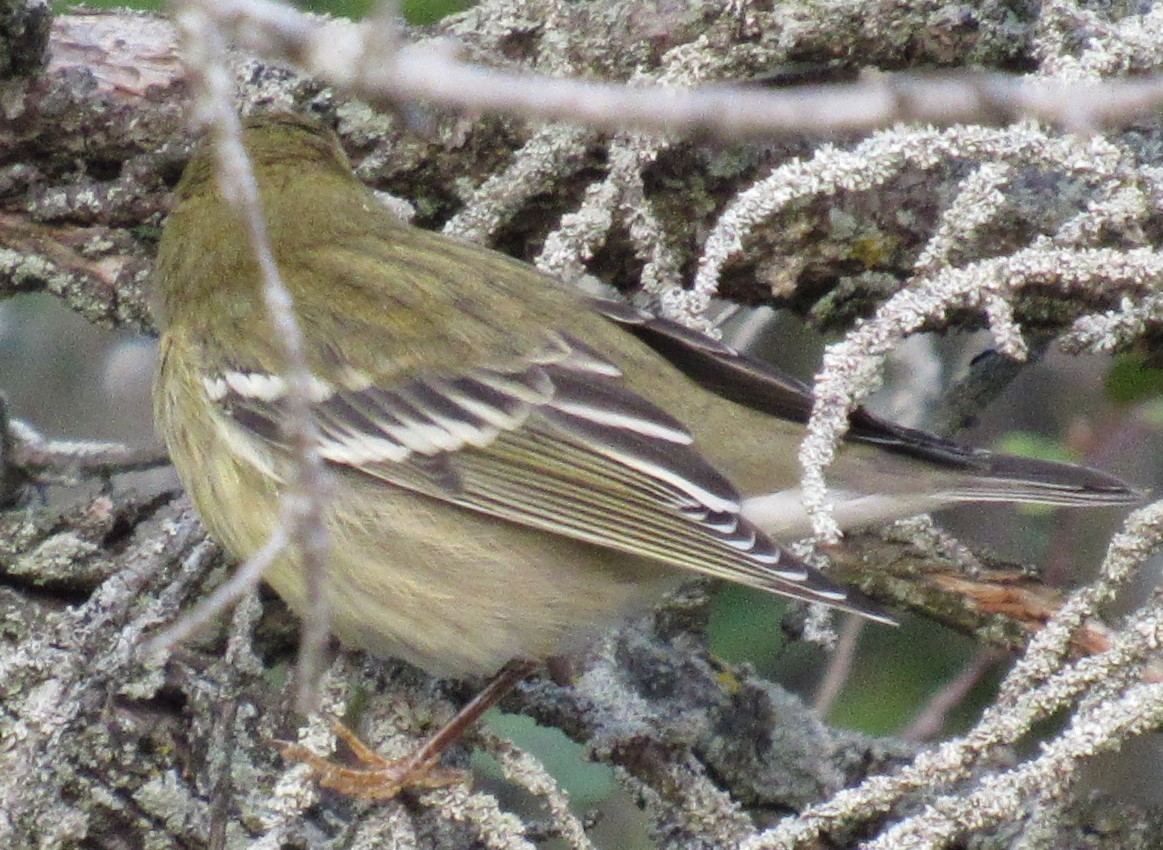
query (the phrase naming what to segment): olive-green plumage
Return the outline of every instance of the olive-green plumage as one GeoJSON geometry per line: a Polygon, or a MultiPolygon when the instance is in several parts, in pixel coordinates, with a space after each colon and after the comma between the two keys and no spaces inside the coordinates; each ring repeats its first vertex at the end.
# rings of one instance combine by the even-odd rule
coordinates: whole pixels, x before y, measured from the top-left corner
{"type": "MultiPolygon", "coordinates": [[[[254,164],[273,252],[308,343],[324,457],[336,480],[328,507],[332,563],[328,578],[336,633],[345,641],[449,676],[490,672],[508,660],[567,653],[618,620],[649,605],[686,575],[701,573],[847,608],[836,589],[778,549],[767,535],[803,533],[807,525],[795,494],[799,472],[796,454],[808,397],[797,383],[726,348],[620,304],[590,301],[513,258],[403,224],[356,179],[334,134],[305,119],[280,114],[248,120],[243,140],[254,164]]],[[[273,530],[289,462],[279,432],[282,365],[271,337],[248,233],[216,184],[211,153],[203,146],[186,169],[160,247],[155,278],[166,319],[155,398],[156,419],[177,468],[211,534],[240,560],[256,552],[273,530]]],[[[1122,482],[1091,470],[976,452],[858,414],[853,436],[834,468],[840,522],[851,525],[905,516],[968,498],[1112,505],[1137,498],[1122,482]]],[[[303,609],[305,585],[291,556],[272,566],[267,579],[293,608],[303,609]]]]}

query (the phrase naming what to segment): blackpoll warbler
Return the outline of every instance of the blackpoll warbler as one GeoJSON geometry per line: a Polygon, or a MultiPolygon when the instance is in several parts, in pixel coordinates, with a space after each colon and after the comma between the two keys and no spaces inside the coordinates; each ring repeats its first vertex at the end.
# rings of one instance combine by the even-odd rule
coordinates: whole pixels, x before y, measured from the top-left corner
{"type": "MultiPolygon", "coordinates": [[[[305,118],[276,114],[246,121],[244,139],[255,169],[275,258],[307,339],[322,453],[335,479],[327,508],[332,552],[327,582],[334,632],[347,644],[408,661],[442,677],[492,674],[504,665],[571,653],[615,623],[651,605],[684,578],[700,574],[842,608],[862,607],[779,547],[772,535],[799,535],[808,529],[798,498],[797,448],[811,403],[805,386],[722,344],[619,302],[588,299],[513,258],[402,223],[357,180],[334,134],[305,118]]],[[[208,531],[234,556],[245,560],[267,541],[279,520],[279,498],[291,464],[280,429],[285,380],[260,293],[260,278],[246,229],[216,183],[212,152],[204,145],[187,166],[160,247],[155,278],[166,319],[155,397],[157,423],[208,531]]],[[[993,500],[1103,506],[1133,502],[1139,495],[1113,477],[1090,469],[986,453],[858,414],[831,476],[839,521],[847,527],[916,514],[961,501],[993,500]]],[[[294,610],[307,606],[305,583],[292,552],[272,565],[265,578],[294,610]]],[[[430,747],[422,758],[387,768],[383,797],[420,778],[439,754],[430,747]]],[[[518,663],[485,702],[528,668],[518,663]]],[[[329,777],[339,787],[354,774],[329,777]]]]}

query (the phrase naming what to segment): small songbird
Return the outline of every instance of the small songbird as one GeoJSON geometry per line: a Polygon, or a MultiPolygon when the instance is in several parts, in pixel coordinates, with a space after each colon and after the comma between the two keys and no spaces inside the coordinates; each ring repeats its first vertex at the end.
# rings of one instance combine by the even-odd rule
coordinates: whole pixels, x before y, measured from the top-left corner
{"type": "MultiPolygon", "coordinates": [[[[798,447],[812,403],[806,386],[713,339],[616,301],[590,298],[505,255],[404,224],[356,178],[336,136],[312,120],[281,113],[246,120],[243,139],[255,171],[273,254],[306,339],[320,452],[334,479],[326,506],[331,549],[326,585],[335,633],[345,644],[410,662],[438,676],[467,677],[506,671],[460,721],[464,726],[538,660],[576,652],[608,628],[652,605],[684,579],[699,574],[841,608],[863,608],[775,542],[809,529],[798,495],[798,447]]],[[[209,533],[239,560],[253,555],[275,531],[293,463],[283,437],[285,370],[263,303],[259,271],[245,227],[216,180],[212,152],[204,144],[187,166],[160,243],[155,276],[164,327],[155,392],[155,416],[174,463],[209,533]]],[[[1131,504],[1140,494],[1112,476],[1087,468],[989,453],[898,426],[858,410],[829,478],[842,527],[872,524],[968,501],[1020,501],[1081,506],[1131,504]]],[[[439,746],[399,763],[382,763],[361,773],[315,764],[329,784],[379,796],[432,779],[439,746]],[[364,789],[368,773],[385,780],[378,791],[364,789]]],[[[297,612],[308,606],[306,585],[293,550],[271,564],[265,579],[297,612]]]]}

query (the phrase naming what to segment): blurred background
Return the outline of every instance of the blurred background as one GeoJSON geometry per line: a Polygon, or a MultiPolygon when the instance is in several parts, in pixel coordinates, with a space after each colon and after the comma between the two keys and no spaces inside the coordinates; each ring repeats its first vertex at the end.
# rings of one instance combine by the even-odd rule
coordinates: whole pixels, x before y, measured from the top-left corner
{"type": "MultiPolygon", "coordinates": [[[[822,702],[828,722],[877,734],[906,734],[939,739],[965,730],[979,715],[1011,660],[931,623],[906,617],[900,628],[842,626],[842,648],[831,653],[815,645],[785,642],[780,625],[784,601],[738,588],[725,588],[717,594],[711,632],[712,650],[728,661],[751,664],[760,672],[815,702],[825,681],[830,692],[822,702]]],[[[94,327],[48,295],[27,295],[0,301],[0,388],[12,413],[48,437],[108,440],[139,446],[155,444],[149,398],[156,345],[153,340],[94,327]]],[[[1161,479],[1163,405],[1156,401],[1162,374],[1137,358],[1068,357],[1052,352],[1026,370],[960,439],[982,447],[1088,462],[1153,490],[1161,479]]],[[[938,520],[974,548],[1040,566],[1048,583],[1068,589],[1094,575],[1106,545],[1125,512],[1114,510],[1073,511],[1011,506],[974,506],[948,512],[938,520]]],[[[496,730],[535,751],[569,790],[579,810],[603,807],[596,837],[606,846],[632,847],[647,839],[630,802],[619,794],[607,767],[585,763],[580,749],[554,730],[539,729],[528,718],[493,715],[496,730]]],[[[889,383],[871,405],[897,421],[924,428],[932,402],[991,343],[985,334],[919,338],[902,347],[890,369],[889,383]]],[[[801,378],[810,379],[828,340],[791,318],[766,311],[733,314],[724,324],[725,337],[777,362],[801,378]]],[[[1121,781],[1159,763],[1153,740],[1144,739],[1137,756],[1120,755],[1095,772],[1095,781],[1130,793],[1163,795],[1152,783],[1121,781]]],[[[411,22],[422,24],[468,6],[459,0],[413,0],[400,4],[411,22]]],[[[371,0],[319,1],[298,6],[358,18],[374,5],[371,0]]],[[[1158,578],[1152,570],[1121,604],[1131,606],[1151,592],[1158,578]]],[[[115,3],[102,0],[87,5],[160,8],[161,2],[115,3]]],[[[484,782],[492,769],[482,760],[484,782]]]]}
{"type": "MultiPolygon", "coordinates": [[[[396,5],[409,24],[422,25],[436,21],[448,15],[472,6],[471,0],[397,0],[396,5]]],[[[289,4],[305,10],[358,20],[382,4],[376,0],[287,0],[289,4]]],[[[62,11],[78,6],[101,9],[114,8],[128,8],[149,11],[161,11],[165,6],[165,0],[88,0],[82,3],[71,0],[52,0],[51,5],[54,11],[62,11]]]]}

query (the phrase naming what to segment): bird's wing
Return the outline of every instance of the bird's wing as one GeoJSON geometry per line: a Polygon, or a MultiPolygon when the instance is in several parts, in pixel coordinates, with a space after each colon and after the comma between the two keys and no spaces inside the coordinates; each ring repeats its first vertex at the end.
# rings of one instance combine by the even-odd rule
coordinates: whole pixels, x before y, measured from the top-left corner
{"type": "MultiPolygon", "coordinates": [[[[619,368],[568,334],[550,332],[534,354],[503,366],[468,369],[459,374],[424,375],[388,385],[373,383],[343,387],[318,382],[314,409],[321,436],[320,453],[331,465],[490,515],[617,550],[666,562],[701,574],[884,618],[880,613],[845,598],[847,594],[787,552],[740,515],[741,500],[733,485],[701,456],[683,424],[624,386],[619,368]]],[[[233,369],[207,381],[207,392],[243,436],[266,450],[282,448],[281,380],[233,369]]]]}

